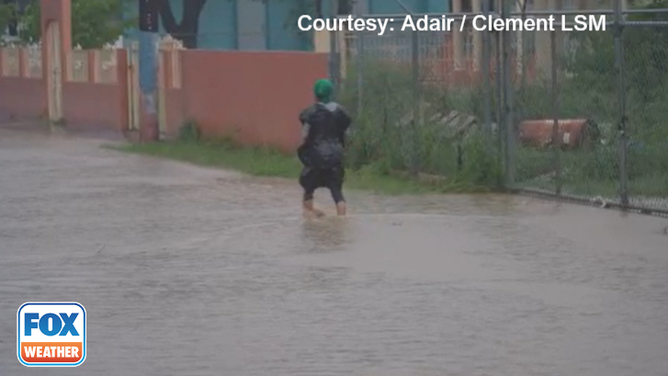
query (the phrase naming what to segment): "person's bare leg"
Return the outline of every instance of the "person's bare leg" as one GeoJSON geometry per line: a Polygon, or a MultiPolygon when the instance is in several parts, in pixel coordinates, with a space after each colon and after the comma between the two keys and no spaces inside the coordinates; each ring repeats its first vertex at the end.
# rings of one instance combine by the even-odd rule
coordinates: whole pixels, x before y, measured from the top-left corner
{"type": "Polygon", "coordinates": [[[345,201],[342,201],[336,204],[337,211],[337,215],[340,216],[346,216],[347,212],[347,206],[345,201]]]}
{"type": "Polygon", "coordinates": [[[305,214],[310,215],[308,214],[313,215],[317,217],[322,217],[325,213],[320,210],[315,208],[314,202],[311,198],[310,200],[304,200],[303,203],[303,207],[305,214]]]}
{"type": "Polygon", "coordinates": [[[333,199],[336,205],[337,213],[338,216],[345,216],[347,212],[347,206],[342,190],[341,184],[336,184],[330,187],[330,191],[333,199]]]}
{"type": "Polygon", "coordinates": [[[314,204],[313,200],[304,200],[303,203],[303,209],[310,212],[314,210],[314,204]]]}

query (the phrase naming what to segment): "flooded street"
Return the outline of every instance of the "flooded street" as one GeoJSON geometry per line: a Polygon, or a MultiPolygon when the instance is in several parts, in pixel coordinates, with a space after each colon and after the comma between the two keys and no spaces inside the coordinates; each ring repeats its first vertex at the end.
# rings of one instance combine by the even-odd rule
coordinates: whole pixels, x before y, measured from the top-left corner
{"type": "MultiPolygon", "coordinates": [[[[306,221],[300,215],[301,192],[296,182],[245,177],[238,174],[100,149],[101,142],[0,129],[0,376],[20,376],[40,373],[20,365],[16,353],[16,312],[27,301],[79,301],[88,312],[88,352],[85,364],[75,369],[40,369],[43,375],[133,375],[318,376],[322,375],[575,376],[668,376],[668,251],[667,220],[512,196],[383,197],[349,191],[350,218],[306,221]]],[[[334,212],[326,191],[316,193],[316,200],[330,213],[334,212]]]]}

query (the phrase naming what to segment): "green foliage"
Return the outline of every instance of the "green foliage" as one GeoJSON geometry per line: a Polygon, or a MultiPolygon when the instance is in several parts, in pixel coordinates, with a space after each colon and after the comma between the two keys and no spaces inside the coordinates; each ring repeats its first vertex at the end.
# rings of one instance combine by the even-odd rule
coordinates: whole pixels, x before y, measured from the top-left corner
{"type": "MultiPolygon", "coordinates": [[[[569,35],[574,48],[566,50],[559,62],[558,103],[560,118],[590,118],[602,127],[603,138],[608,143],[585,150],[564,150],[559,153],[564,190],[578,194],[601,195],[615,195],[620,176],[620,157],[618,125],[620,120],[619,66],[623,66],[627,135],[630,139],[627,157],[627,168],[631,195],[668,195],[668,117],[665,112],[668,101],[668,27],[635,24],[624,27],[619,40],[623,58],[617,62],[614,29],[603,32],[578,32],[569,35]]],[[[545,183],[547,188],[554,188],[551,175],[555,170],[557,161],[553,150],[536,150],[521,147],[517,154],[517,177],[519,183],[539,186],[545,183]]],[[[553,115],[552,82],[535,81],[516,93],[516,112],[518,120],[542,118],[550,119],[553,115]]],[[[649,13],[628,15],[629,21],[667,21],[668,17],[665,13],[649,13]]],[[[660,0],[641,7],[651,9],[668,7],[668,0],[660,0]]]]}
{"type": "Polygon", "coordinates": [[[12,20],[15,16],[16,8],[14,4],[6,4],[2,3],[0,6],[0,30],[4,30],[8,27],[12,20]]]}
{"type": "MultiPolygon", "coordinates": [[[[171,142],[132,144],[120,146],[108,146],[107,148],[128,152],[161,157],[207,166],[229,168],[251,175],[277,177],[295,179],[299,176],[301,165],[293,155],[287,155],[268,148],[258,147],[244,147],[228,139],[220,140],[201,140],[197,142],[171,142]]],[[[358,170],[346,172],[346,188],[368,190],[383,194],[428,193],[438,191],[438,187],[428,184],[422,184],[399,177],[382,174],[375,166],[371,165],[358,170]]]]}
{"type": "MultiPolygon", "coordinates": [[[[72,0],[72,40],[73,46],[80,46],[84,49],[100,48],[108,43],[112,43],[120,37],[125,29],[135,24],[137,20],[129,19],[123,19],[123,11],[131,0],[72,0]]],[[[22,26],[19,37],[25,43],[35,43],[41,39],[41,16],[39,2],[35,1],[28,5],[19,16],[19,22],[22,26]]]]}
{"type": "MultiPolygon", "coordinates": [[[[636,139],[649,140],[656,137],[668,137],[668,130],[665,119],[665,104],[668,99],[668,27],[630,26],[623,29],[621,40],[624,56],[623,61],[630,131],[636,139]]],[[[606,117],[606,121],[618,115],[613,112],[619,105],[617,95],[618,75],[614,49],[614,32],[600,32],[576,33],[575,37],[579,45],[575,53],[565,60],[567,70],[572,73],[572,77],[561,84],[566,92],[576,99],[575,103],[565,103],[568,105],[600,110],[595,115],[600,118],[606,117]]],[[[668,21],[668,15],[662,13],[630,14],[629,21],[668,21]]],[[[668,0],[659,0],[642,7],[647,9],[668,8],[668,0]]]]}
{"type": "Polygon", "coordinates": [[[496,151],[491,145],[491,137],[482,133],[480,127],[471,127],[458,134],[455,127],[442,124],[437,118],[454,111],[466,115],[482,115],[480,88],[449,89],[436,85],[425,85],[421,87],[423,112],[413,123],[415,86],[410,67],[401,64],[378,61],[365,61],[363,69],[362,109],[357,108],[359,101],[356,83],[358,73],[354,67],[348,68],[348,78],[339,95],[339,99],[356,117],[348,144],[348,167],[354,170],[373,168],[376,172],[388,175],[401,171],[409,171],[415,168],[422,174],[442,177],[444,182],[442,188],[450,191],[454,189],[469,190],[482,187],[493,188],[497,186],[501,175],[496,151]]]}
{"type": "MultiPolygon", "coordinates": [[[[413,123],[415,81],[410,63],[374,61],[363,61],[362,99],[358,93],[356,64],[348,68],[347,76],[339,92],[339,100],[355,114],[354,132],[349,140],[348,165],[354,169],[373,169],[389,175],[393,171],[408,171],[417,164],[419,172],[446,177],[449,186],[494,187],[500,184],[503,172],[501,147],[505,146],[505,131],[492,135],[470,128],[466,134],[453,134],[452,129],[432,120],[434,114],[455,112],[476,117],[479,122],[484,118],[484,93],[481,86],[449,87],[441,82],[421,81],[422,114],[413,123]]],[[[598,124],[605,145],[596,144],[577,150],[536,149],[519,146],[513,150],[517,183],[554,190],[557,167],[559,163],[564,192],[596,195],[615,194],[620,178],[620,157],[617,126],[620,120],[619,73],[616,57],[614,29],[603,32],[585,32],[571,33],[557,64],[559,68],[557,88],[559,119],[587,118],[598,124]]],[[[624,29],[619,43],[623,46],[627,125],[630,141],[627,166],[632,194],[665,196],[668,192],[668,118],[665,105],[668,101],[668,28],[634,25],[624,29]]],[[[514,95],[514,120],[518,123],[525,119],[550,119],[554,116],[553,85],[548,75],[529,79],[525,85],[517,85],[514,95]]],[[[643,16],[649,20],[668,20],[666,16],[656,13],[643,16]]],[[[668,7],[668,0],[650,5],[659,8],[668,7]]],[[[493,94],[491,108],[494,113],[498,99],[493,94]]],[[[628,17],[639,21],[639,15],[628,17]]]]}
{"type": "Polygon", "coordinates": [[[41,20],[40,5],[38,1],[34,1],[26,6],[22,12],[18,14],[18,20],[21,25],[19,32],[19,37],[22,42],[26,44],[30,44],[37,43],[41,38],[41,20]]]}
{"type": "Polygon", "coordinates": [[[182,142],[195,142],[200,139],[201,133],[199,127],[195,121],[190,120],[183,124],[179,130],[179,134],[178,139],[182,142]]]}

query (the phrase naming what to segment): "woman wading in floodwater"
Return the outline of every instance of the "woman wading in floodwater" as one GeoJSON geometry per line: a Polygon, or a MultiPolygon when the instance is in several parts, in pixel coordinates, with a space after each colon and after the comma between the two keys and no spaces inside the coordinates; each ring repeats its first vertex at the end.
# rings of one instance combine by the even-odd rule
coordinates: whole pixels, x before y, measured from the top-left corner
{"type": "Polygon", "coordinates": [[[343,165],[345,140],[346,133],[352,120],[345,108],[332,100],[333,85],[330,80],[322,79],[315,82],[314,89],[316,103],[305,109],[300,115],[302,126],[303,141],[298,150],[298,155],[303,167],[299,180],[304,191],[303,198],[303,208],[306,214],[313,214],[321,217],[324,213],[314,207],[314,191],[319,188],[328,188],[336,205],[337,215],[342,216],[346,215],[347,208],[342,189],[345,174],[343,165]]]}

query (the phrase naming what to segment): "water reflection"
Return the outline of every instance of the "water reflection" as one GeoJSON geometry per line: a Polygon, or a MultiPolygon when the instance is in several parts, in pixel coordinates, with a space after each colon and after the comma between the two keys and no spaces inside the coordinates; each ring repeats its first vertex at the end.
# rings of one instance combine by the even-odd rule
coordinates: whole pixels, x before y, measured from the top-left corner
{"type": "MultiPolygon", "coordinates": [[[[30,375],[30,371],[16,360],[15,312],[24,301],[80,301],[90,313],[90,355],[81,372],[53,369],[47,375],[260,375],[455,375],[478,376],[568,375],[589,376],[666,376],[668,339],[668,240],[665,220],[513,196],[386,197],[350,192],[351,217],[305,221],[298,215],[299,191],[294,179],[285,184],[267,180],[230,178],[231,174],[158,160],[148,160],[100,149],[97,144],[63,141],[41,142],[22,137],[10,137],[0,133],[0,318],[0,375],[30,375]]],[[[327,194],[320,194],[319,207],[332,208],[327,194]]]]}
{"type": "Polygon", "coordinates": [[[322,253],[345,250],[346,246],[352,242],[354,225],[353,223],[354,219],[350,218],[325,217],[320,219],[308,219],[304,221],[301,227],[301,237],[307,245],[307,253],[322,253]]]}

